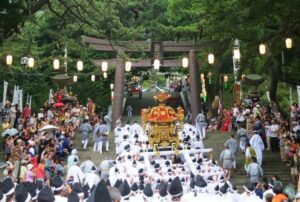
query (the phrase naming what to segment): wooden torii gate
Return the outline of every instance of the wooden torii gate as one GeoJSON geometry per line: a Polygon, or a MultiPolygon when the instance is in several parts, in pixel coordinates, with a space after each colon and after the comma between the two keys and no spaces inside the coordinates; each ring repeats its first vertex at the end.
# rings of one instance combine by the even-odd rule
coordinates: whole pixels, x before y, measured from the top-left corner
{"type": "MultiPolygon", "coordinates": [[[[172,53],[179,52],[189,54],[189,67],[190,81],[191,103],[192,121],[194,121],[200,110],[201,105],[200,100],[200,87],[199,64],[197,58],[197,51],[200,51],[200,45],[185,41],[176,42],[172,41],[116,41],[112,42],[108,40],[82,36],[82,41],[87,44],[93,49],[98,51],[122,53],[143,52],[151,52],[153,56],[151,59],[147,59],[136,61],[132,61],[132,68],[148,68],[152,66],[154,59],[159,59],[162,67],[182,67],[182,61],[180,60],[163,59],[163,53],[166,52],[172,53]]],[[[114,97],[112,119],[113,129],[115,126],[116,120],[122,115],[123,109],[124,84],[125,82],[125,60],[119,57],[113,59],[97,60],[92,61],[97,66],[101,67],[102,62],[105,61],[110,65],[114,65],[116,67],[115,71],[114,88],[114,97]]]]}

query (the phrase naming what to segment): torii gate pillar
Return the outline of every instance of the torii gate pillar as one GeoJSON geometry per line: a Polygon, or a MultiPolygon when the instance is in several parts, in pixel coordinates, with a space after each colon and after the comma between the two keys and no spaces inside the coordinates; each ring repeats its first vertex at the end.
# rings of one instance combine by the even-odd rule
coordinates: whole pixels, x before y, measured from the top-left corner
{"type": "Polygon", "coordinates": [[[125,63],[123,59],[118,58],[115,70],[114,89],[114,94],[112,112],[112,128],[115,128],[117,119],[118,119],[122,116],[123,110],[123,101],[124,93],[125,73],[125,63]]]}
{"type": "Polygon", "coordinates": [[[200,97],[200,80],[197,57],[196,52],[193,48],[189,52],[189,70],[190,84],[191,102],[192,122],[194,122],[197,116],[200,111],[201,106],[200,97]]]}

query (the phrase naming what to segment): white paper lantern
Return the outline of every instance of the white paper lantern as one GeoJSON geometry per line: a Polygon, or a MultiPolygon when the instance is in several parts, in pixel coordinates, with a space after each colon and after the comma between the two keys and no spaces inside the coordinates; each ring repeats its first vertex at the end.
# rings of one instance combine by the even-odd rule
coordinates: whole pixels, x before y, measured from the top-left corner
{"type": "Polygon", "coordinates": [[[108,75],[107,76],[107,72],[103,72],[103,77],[106,79],[108,75]]]}
{"type": "Polygon", "coordinates": [[[159,70],[160,66],[160,61],[157,59],[155,59],[153,65],[155,70],[159,70]]]}
{"type": "Polygon", "coordinates": [[[108,63],[105,61],[103,61],[101,65],[101,68],[103,72],[107,72],[108,68],[108,63]]]}
{"type": "Polygon", "coordinates": [[[213,64],[214,62],[214,54],[209,54],[208,57],[208,62],[209,64],[213,64]]]}
{"type": "Polygon", "coordinates": [[[91,81],[94,82],[95,80],[95,75],[91,75],[91,81]]]}
{"type": "Polygon", "coordinates": [[[83,62],[79,60],[78,62],[77,60],[77,69],[78,71],[82,71],[83,69],[83,62]]]}
{"type": "Polygon", "coordinates": [[[7,65],[11,65],[13,61],[13,59],[12,55],[7,55],[6,58],[6,63],[7,65]]]}
{"type": "Polygon", "coordinates": [[[291,38],[287,38],[285,41],[286,44],[286,48],[291,49],[292,47],[292,39],[291,38]]]}
{"type": "Polygon", "coordinates": [[[266,52],[266,48],[265,44],[260,44],[259,47],[259,51],[261,55],[264,55],[266,52]]]}
{"type": "Polygon", "coordinates": [[[34,66],[35,61],[34,58],[30,57],[28,60],[28,66],[29,68],[33,68],[34,66]]]}
{"type": "Polygon", "coordinates": [[[114,88],[114,84],[112,82],[110,85],[110,89],[113,90],[114,88]]]}
{"type": "Polygon", "coordinates": [[[187,68],[188,66],[188,59],[189,58],[186,57],[182,58],[182,66],[183,68],[187,68]]]}
{"type": "Polygon", "coordinates": [[[202,74],[204,73],[200,74],[200,78],[202,82],[204,79],[204,74],[202,74]]]}
{"type": "Polygon", "coordinates": [[[125,70],[126,72],[130,72],[131,71],[132,63],[129,61],[128,60],[125,64],[125,70]]]}
{"type": "Polygon", "coordinates": [[[56,70],[58,70],[60,66],[60,63],[58,59],[54,59],[53,64],[53,68],[56,70]]]}
{"type": "Polygon", "coordinates": [[[73,81],[75,84],[78,80],[78,79],[77,75],[74,75],[73,77],[73,81]]]}

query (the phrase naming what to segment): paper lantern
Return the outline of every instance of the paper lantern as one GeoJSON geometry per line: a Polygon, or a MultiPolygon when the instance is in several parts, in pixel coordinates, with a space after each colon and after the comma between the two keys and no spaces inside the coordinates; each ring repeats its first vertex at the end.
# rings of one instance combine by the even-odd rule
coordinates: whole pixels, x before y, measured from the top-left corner
{"type": "Polygon", "coordinates": [[[78,80],[78,78],[75,74],[73,77],[73,81],[75,84],[78,80]]]}
{"type": "Polygon", "coordinates": [[[58,59],[54,59],[53,64],[53,68],[56,70],[58,70],[60,66],[60,63],[58,59]]]}
{"type": "Polygon", "coordinates": [[[208,57],[208,62],[209,64],[213,64],[214,62],[214,54],[209,54],[208,57]]]}
{"type": "Polygon", "coordinates": [[[103,61],[101,65],[101,68],[103,72],[107,72],[108,68],[108,63],[105,61],[103,61]]]}
{"type": "Polygon", "coordinates": [[[286,48],[291,49],[292,47],[292,39],[290,38],[288,38],[285,40],[286,48]]]}
{"type": "Polygon", "coordinates": [[[11,65],[13,61],[13,59],[12,55],[7,55],[6,58],[6,63],[7,65],[11,65]]]}
{"type": "Polygon", "coordinates": [[[184,57],[183,59],[182,57],[182,66],[183,68],[187,68],[188,66],[188,58],[184,57]]]}
{"type": "Polygon", "coordinates": [[[155,70],[159,70],[160,66],[160,61],[157,59],[155,59],[153,65],[155,70]]]}
{"type": "Polygon", "coordinates": [[[125,64],[125,70],[126,72],[130,72],[131,71],[132,63],[129,61],[128,60],[125,64]]]}
{"type": "Polygon", "coordinates": [[[106,79],[108,77],[107,72],[103,72],[103,77],[106,79]]]}
{"type": "Polygon", "coordinates": [[[266,48],[265,44],[260,44],[259,47],[259,51],[261,55],[264,55],[266,52],[266,48]]]}
{"type": "Polygon", "coordinates": [[[77,60],[77,69],[78,71],[82,71],[83,69],[83,62],[79,60],[78,62],[77,60]]]}
{"type": "Polygon", "coordinates": [[[110,85],[110,89],[113,90],[114,88],[114,84],[112,82],[110,85]]]}
{"type": "Polygon", "coordinates": [[[29,68],[33,68],[34,66],[34,62],[35,64],[34,58],[30,57],[28,60],[28,66],[29,68]]]}
{"type": "Polygon", "coordinates": [[[95,75],[91,75],[91,81],[94,82],[95,80],[95,75]]]}

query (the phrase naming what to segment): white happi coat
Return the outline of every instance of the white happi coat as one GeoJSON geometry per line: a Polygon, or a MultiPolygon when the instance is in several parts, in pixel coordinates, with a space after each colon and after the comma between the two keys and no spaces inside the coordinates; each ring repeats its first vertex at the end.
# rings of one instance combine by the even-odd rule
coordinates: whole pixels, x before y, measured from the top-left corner
{"type": "Polygon", "coordinates": [[[264,144],[261,138],[258,134],[255,134],[251,137],[250,142],[251,147],[253,147],[255,151],[256,155],[257,161],[261,166],[262,164],[263,156],[264,144]]]}

